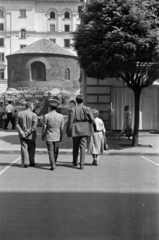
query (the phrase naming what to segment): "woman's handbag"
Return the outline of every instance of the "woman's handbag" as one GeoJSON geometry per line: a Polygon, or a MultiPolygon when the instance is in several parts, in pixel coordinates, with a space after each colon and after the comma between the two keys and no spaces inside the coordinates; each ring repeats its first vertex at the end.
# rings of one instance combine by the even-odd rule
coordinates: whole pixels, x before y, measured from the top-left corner
{"type": "Polygon", "coordinates": [[[109,148],[109,144],[108,146],[107,141],[105,137],[104,139],[104,150],[108,150],[109,148]]]}

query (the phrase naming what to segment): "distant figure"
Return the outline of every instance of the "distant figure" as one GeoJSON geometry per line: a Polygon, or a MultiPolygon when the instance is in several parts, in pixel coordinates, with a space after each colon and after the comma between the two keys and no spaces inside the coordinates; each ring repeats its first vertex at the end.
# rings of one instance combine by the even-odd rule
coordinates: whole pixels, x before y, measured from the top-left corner
{"type": "Polygon", "coordinates": [[[9,99],[8,104],[5,108],[5,112],[7,116],[7,118],[5,122],[4,129],[6,130],[8,127],[9,122],[11,121],[12,127],[12,129],[15,129],[15,126],[13,116],[14,107],[13,107],[11,99],[10,101],[9,99]]]}
{"type": "Polygon", "coordinates": [[[90,143],[88,150],[92,155],[93,159],[92,165],[96,165],[97,167],[99,159],[99,155],[103,153],[104,149],[104,144],[105,132],[106,132],[103,121],[98,117],[99,115],[99,111],[95,109],[92,109],[93,114],[95,119],[96,127],[96,132],[91,136],[90,143]]]}
{"type": "Polygon", "coordinates": [[[18,113],[17,110],[14,110],[13,116],[13,120],[14,130],[15,128],[15,124],[18,113]]]}
{"type": "Polygon", "coordinates": [[[22,167],[26,168],[28,167],[27,163],[30,163],[30,166],[35,166],[35,158],[36,140],[37,135],[36,131],[37,121],[37,116],[36,114],[32,112],[33,108],[33,103],[29,102],[27,102],[26,105],[26,110],[22,111],[19,112],[16,119],[16,128],[19,134],[20,141],[21,145],[21,153],[22,167]]]}
{"type": "Polygon", "coordinates": [[[93,135],[93,123],[95,126],[94,118],[92,112],[90,108],[83,105],[83,99],[81,95],[76,96],[76,100],[77,106],[72,108],[70,111],[70,112],[67,125],[67,132],[66,132],[68,136],[72,136],[73,140],[73,162],[74,166],[78,166],[78,159],[79,149],[80,151],[80,168],[81,170],[84,169],[85,159],[85,154],[87,143],[88,138],[92,133],[93,135]]]}
{"type": "Polygon", "coordinates": [[[42,138],[43,142],[46,138],[46,143],[49,157],[50,163],[50,170],[54,170],[56,166],[56,162],[58,157],[59,147],[59,143],[62,139],[63,132],[64,126],[64,116],[61,114],[56,112],[57,106],[58,108],[59,102],[56,100],[52,99],[51,101],[50,99],[49,105],[51,109],[51,111],[45,115],[44,115],[42,123],[42,138]]]}
{"type": "Polygon", "coordinates": [[[69,105],[68,103],[68,108],[71,109],[76,106],[76,104],[75,100],[70,100],[69,105]]]}
{"type": "Polygon", "coordinates": [[[129,131],[131,128],[132,122],[131,117],[131,113],[129,109],[129,107],[127,104],[124,109],[124,122],[122,131],[119,137],[120,140],[121,136],[125,134],[126,133],[128,137],[128,139],[130,139],[130,135],[126,132],[130,132],[129,131]]]}

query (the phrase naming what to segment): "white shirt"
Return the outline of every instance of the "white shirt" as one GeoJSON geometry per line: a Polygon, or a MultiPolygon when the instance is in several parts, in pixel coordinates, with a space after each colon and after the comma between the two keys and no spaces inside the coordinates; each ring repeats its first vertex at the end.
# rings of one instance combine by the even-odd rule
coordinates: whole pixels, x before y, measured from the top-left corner
{"type": "Polygon", "coordinates": [[[96,117],[95,120],[96,125],[96,129],[97,131],[101,131],[106,132],[106,130],[104,126],[104,124],[102,120],[100,118],[96,117]]]}
{"type": "Polygon", "coordinates": [[[11,105],[13,104],[8,104],[5,109],[5,112],[8,113],[13,113],[14,109],[15,108],[11,105]]]}

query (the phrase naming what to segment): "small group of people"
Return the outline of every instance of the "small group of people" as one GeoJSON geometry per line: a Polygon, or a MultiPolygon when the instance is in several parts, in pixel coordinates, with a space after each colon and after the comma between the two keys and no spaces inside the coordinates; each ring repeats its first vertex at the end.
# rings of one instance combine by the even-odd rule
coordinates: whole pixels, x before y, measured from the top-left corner
{"type": "MultiPolygon", "coordinates": [[[[99,156],[103,152],[104,148],[104,143],[106,130],[103,122],[99,117],[99,112],[98,110],[87,107],[83,104],[83,99],[81,95],[77,95],[76,98],[76,102],[72,100],[69,105],[70,108],[68,116],[68,120],[66,130],[68,137],[72,137],[73,147],[73,160],[72,164],[75,166],[78,166],[78,156],[80,150],[80,169],[83,170],[85,163],[85,157],[86,149],[88,149],[88,152],[92,154],[93,161],[92,164],[98,166],[99,156]]],[[[19,112],[16,119],[16,128],[19,134],[20,141],[21,145],[21,153],[22,167],[27,168],[29,162],[30,166],[35,166],[35,159],[36,139],[37,135],[36,131],[37,121],[37,114],[33,112],[33,104],[30,102],[26,102],[26,110],[19,112]]],[[[59,104],[58,100],[52,99],[49,104],[51,111],[44,115],[42,122],[42,132],[41,136],[42,140],[46,142],[50,164],[50,171],[55,169],[59,151],[59,144],[62,140],[65,122],[64,120],[64,116],[56,111],[59,104]]]]}

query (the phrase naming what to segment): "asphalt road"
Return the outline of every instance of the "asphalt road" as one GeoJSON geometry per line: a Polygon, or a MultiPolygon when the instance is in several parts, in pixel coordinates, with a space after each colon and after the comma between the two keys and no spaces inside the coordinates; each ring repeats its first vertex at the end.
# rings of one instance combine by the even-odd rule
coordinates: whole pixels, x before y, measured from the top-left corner
{"type": "Polygon", "coordinates": [[[86,155],[86,162],[85,169],[81,171],[80,169],[71,165],[72,155],[60,155],[58,161],[56,169],[53,172],[49,170],[49,163],[47,154],[42,154],[36,155],[36,168],[21,169],[19,154],[0,154],[0,239],[5,240],[99,240],[159,240],[159,158],[152,156],[101,156],[99,166],[91,166],[92,159],[90,155],[86,155]]]}

